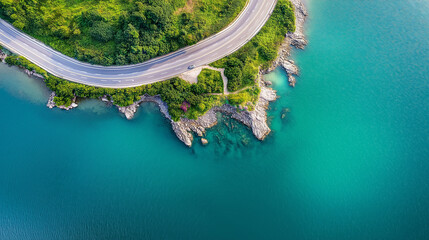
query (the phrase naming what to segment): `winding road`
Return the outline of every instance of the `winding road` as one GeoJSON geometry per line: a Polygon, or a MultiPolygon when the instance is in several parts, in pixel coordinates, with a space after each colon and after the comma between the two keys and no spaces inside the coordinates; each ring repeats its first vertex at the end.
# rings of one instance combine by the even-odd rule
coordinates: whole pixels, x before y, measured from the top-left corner
{"type": "Polygon", "coordinates": [[[220,32],[191,46],[181,49],[177,51],[139,64],[122,66],[112,66],[106,67],[80,62],[70,57],[64,55],[56,51],[37,40],[17,30],[13,26],[1,19],[0,20],[0,44],[15,53],[23,56],[55,76],[74,82],[100,87],[115,88],[120,88],[133,87],[157,82],[169,79],[187,71],[190,65],[200,66],[208,64],[227,56],[236,51],[247,43],[258,33],[269,18],[275,7],[277,0],[249,0],[245,8],[237,18],[226,28],[220,32]]]}

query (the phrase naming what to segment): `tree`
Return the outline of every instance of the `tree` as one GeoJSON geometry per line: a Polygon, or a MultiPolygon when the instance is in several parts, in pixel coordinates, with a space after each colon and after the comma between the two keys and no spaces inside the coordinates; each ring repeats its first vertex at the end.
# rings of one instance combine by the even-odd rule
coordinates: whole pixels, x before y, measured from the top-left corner
{"type": "Polygon", "coordinates": [[[276,49],[274,48],[268,48],[265,46],[260,46],[258,49],[258,51],[263,60],[268,61],[274,60],[276,58],[277,54],[276,49]]]}
{"type": "Polygon", "coordinates": [[[95,22],[104,21],[105,19],[101,16],[99,12],[95,10],[89,10],[85,12],[82,12],[80,19],[80,24],[83,26],[87,26],[92,27],[95,22]]]}
{"type": "Polygon", "coordinates": [[[99,21],[95,22],[90,30],[91,37],[92,37],[96,40],[102,42],[107,42],[113,38],[113,31],[111,25],[103,21],[99,21]]]}

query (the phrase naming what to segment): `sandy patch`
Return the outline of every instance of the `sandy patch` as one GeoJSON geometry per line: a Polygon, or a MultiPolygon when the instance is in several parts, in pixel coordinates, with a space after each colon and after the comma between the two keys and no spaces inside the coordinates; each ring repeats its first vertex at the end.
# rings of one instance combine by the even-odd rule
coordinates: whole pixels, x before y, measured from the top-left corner
{"type": "Polygon", "coordinates": [[[198,76],[205,67],[206,69],[206,66],[201,66],[203,67],[198,67],[187,72],[183,73],[180,75],[178,76],[182,79],[192,84],[193,83],[197,83],[198,81],[198,76]]]}
{"type": "Polygon", "coordinates": [[[179,75],[180,78],[192,84],[198,82],[198,77],[202,70],[204,69],[208,69],[220,72],[221,73],[222,81],[223,79],[224,90],[223,94],[228,95],[229,93],[227,89],[228,80],[224,73],[224,70],[226,69],[220,68],[216,68],[206,65],[204,66],[198,67],[194,69],[179,75]]]}

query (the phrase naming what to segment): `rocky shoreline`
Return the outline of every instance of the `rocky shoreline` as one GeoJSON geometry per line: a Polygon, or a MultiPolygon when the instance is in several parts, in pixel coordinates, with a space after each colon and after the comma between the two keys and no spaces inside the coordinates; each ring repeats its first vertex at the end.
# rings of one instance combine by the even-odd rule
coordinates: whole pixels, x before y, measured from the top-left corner
{"type": "Polygon", "coordinates": [[[295,11],[296,27],[295,32],[287,34],[285,39],[279,49],[278,57],[267,70],[264,71],[263,74],[269,73],[275,69],[280,66],[284,68],[287,73],[288,77],[289,85],[295,88],[296,82],[296,78],[294,77],[299,75],[299,70],[294,61],[289,59],[292,46],[299,49],[304,49],[308,42],[304,34],[304,24],[308,15],[306,8],[302,0],[290,0],[295,7],[295,11]]]}
{"type": "MultiPolygon", "coordinates": [[[[270,72],[281,65],[286,71],[288,75],[288,80],[291,86],[295,86],[296,81],[295,77],[299,74],[298,68],[292,60],[288,59],[292,46],[302,49],[307,45],[307,41],[303,32],[303,26],[307,16],[307,12],[302,0],[290,0],[295,7],[296,29],[295,33],[288,33],[284,41],[279,49],[278,57],[268,69],[260,71],[258,82],[261,90],[259,98],[254,110],[252,111],[241,110],[233,106],[226,104],[222,106],[212,108],[205,114],[196,120],[182,118],[179,122],[173,121],[168,111],[168,107],[166,103],[162,101],[160,96],[141,96],[140,100],[127,107],[117,106],[119,111],[129,120],[133,118],[139,106],[145,102],[153,102],[157,104],[164,115],[171,123],[173,130],[178,138],[187,146],[191,147],[194,139],[193,133],[200,137],[203,145],[209,144],[207,139],[203,138],[207,129],[215,126],[218,122],[217,114],[219,113],[227,115],[245,125],[251,129],[256,138],[263,141],[271,131],[267,123],[267,111],[269,103],[277,99],[276,91],[268,87],[272,83],[264,81],[262,75],[270,72]]],[[[47,103],[47,107],[51,109],[55,107],[65,110],[69,110],[78,106],[75,98],[70,106],[58,106],[54,101],[56,94],[52,92],[47,103]]],[[[32,71],[26,70],[27,75],[37,77],[45,80],[43,76],[32,71]]],[[[3,63],[7,56],[4,52],[0,50],[0,59],[3,63]]],[[[101,100],[109,104],[113,104],[106,95],[101,100]]]]}
{"type": "MultiPolygon", "coordinates": [[[[57,105],[54,100],[56,93],[54,92],[52,92],[48,100],[48,102],[46,106],[51,109],[55,107],[57,107],[60,109],[66,110],[70,110],[74,108],[78,107],[78,104],[76,102],[76,96],[72,101],[72,102],[70,106],[57,105]]],[[[40,79],[44,81],[45,79],[46,78],[42,75],[37,73],[35,70],[31,71],[27,69],[23,69],[26,74],[30,77],[35,77],[40,79]]],[[[0,60],[2,63],[6,63],[5,60],[6,59],[8,55],[5,52],[0,49],[0,60]]]]}
{"type": "Polygon", "coordinates": [[[173,130],[178,138],[186,145],[191,147],[194,139],[194,133],[201,138],[201,142],[205,145],[208,143],[207,139],[203,138],[207,129],[215,126],[218,122],[217,113],[225,114],[249,127],[257,139],[264,140],[271,131],[267,123],[267,111],[269,103],[277,99],[276,91],[268,87],[271,83],[263,81],[262,75],[270,72],[281,65],[286,71],[288,75],[290,85],[294,87],[296,82],[295,76],[299,75],[299,71],[293,60],[288,59],[292,46],[302,50],[308,43],[303,32],[304,23],[308,14],[302,0],[290,0],[295,7],[296,29],[295,33],[288,33],[279,50],[278,58],[273,63],[269,69],[261,71],[258,80],[261,91],[257,105],[253,111],[242,111],[237,108],[227,104],[219,107],[215,107],[211,109],[205,114],[196,120],[182,118],[179,122],[174,122],[169,114],[167,105],[163,102],[159,96],[152,97],[150,96],[143,96],[141,100],[127,107],[118,107],[120,112],[124,114],[127,119],[132,119],[138,108],[142,102],[153,102],[157,103],[165,117],[171,122],[173,130]]]}
{"type": "MultiPolygon", "coordinates": [[[[254,111],[241,111],[237,108],[227,104],[219,107],[215,107],[211,109],[205,114],[196,120],[182,118],[180,121],[174,122],[168,112],[168,107],[166,103],[162,101],[160,96],[142,96],[140,100],[129,106],[125,107],[118,107],[120,113],[124,114],[127,119],[132,119],[138,108],[143,102],[154,102],[159,106],[160,110],[172,125],[172,128],[178,138],[187,146],[191,147],[194,139],[193,132],[199,137],[204,137],[207,129],[215,126],[218,122],[217,113],[225,114],[237,120],[252,129],[254,135],[260,140],[264,140],[265,138],[271,131],[267,123],[267,113],[266,111],[269,105],[269,102],[275,101],[277,97],[276,93],[273,89],[266,87],[261,80],[261,91],[259,100],[254,111]]],[[[208,143],[206,139],[202,138],[202,143],[207,144],[208,143]]]]}
{"type": "MultiPolygon", "coordinates": [[[[290,0],[295,7],[296,29],[294,33],[288,33],[279,50],[278,57],[273,63],[269,69],[260,72],[259,83],[261,90],[259,99],[254,111],[241,111],[233,106],[227,105],[213,108],[197,120],[182,119],[178,122],[172,122],[174,131],[180,140],[188,146],[192,146],[193,138],[192,132],[196,133],[199,137],[203,137],[207,128],[210,128],[217,124],[217,120],[216,113],[220,113],[228,115],[242,123],[250,128],[255,136],[260,140],[264,140],[271,131],[267,123],[267,111],[269,103],[277,99],[276,91],[268,87],[272,83],[262,80],[262,75],[269,73],[281,65],[285,69],[288,75],[288,81],[293,88],[296,83],[295,77],[300,73],[294,61],[289,59],[292,46],[300,49],[304,49],[308,42],[304,34],[304,24],[308,14],[305,6],[301,0],[290,0]]],[[[207,144],[206,139],[202,138],[203,144],[207,144]]]]}
{"type": "Polygon", "coordinates": [[[5,63],[5,60],[7,56],[8,55],[1,50],[3,49],[0,49],[0,61],[3,63],[5,63]]]}
{"type": "Polygon", "coordinates": [[[67,110],[67,111],[72,109],[78,107],[78,104],[76,102],[76,98],[75,96],[70,105],[71,106],[57,105],[54,100],[56,96],[56,93],[54,92],[52,92],[48,100],[47,107],[51,109],[55,107],[56,107],[63,110],[67,110]]]}

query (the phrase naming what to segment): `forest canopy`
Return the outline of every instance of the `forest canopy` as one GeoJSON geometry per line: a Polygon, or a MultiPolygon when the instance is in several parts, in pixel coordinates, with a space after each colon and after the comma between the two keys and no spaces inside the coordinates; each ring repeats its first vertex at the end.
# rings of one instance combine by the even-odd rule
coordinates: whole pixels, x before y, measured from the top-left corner
{"type": "Polygon", "coordinates": [[[0,0],[0,16],[18,28],[65,54],[80,60],[95,64],[108,65],[122,65],[138,63],[179,49],[186,46],[191,45],[217,32],[230,23],[244,7],[246,0],[107,0],[0,0]]]}
{"type": "MultiPolygon", "coordinates": [[[[191,84],[179,78],[174,78],[167,81],[131,88],[121,89],[101,88],[84,85],[67,81],[51,75],[44,70],[22,57],[18,56],[9,56],[5,61],[11,65],[16,65],[36,72],[44,76],[47,87],[56,93],[57,97],[54,99],[56,104],[68,106],[74,97],[87,98],[99,98],[106,95],[113,100],[114,104],[121,106],[127,106],[140,99],[141,95],[159,95],[168,106],[169,112],[175,122],[183,117],[194,119],[199,117],[213,107],[227,103],[245,109],[252,110],[257,102],[260,92],[257,80],[260,68],[268,68],[277,55],[277,51],[287,32],[295,31],[295,20],[293,6],[289,0],[279,0],[270,19],[256,36],[248,43],[238,51],[212,64],[214,67],[225,68],[225,74],[228,79],[228,90],[234,94],[221,96],[224,88],[220,72],[204,69],[198,77],[198,83],[191,84]]],[[[90,38],[98,38],[102,41],[114,41],[109,39],[113,31],[113,38],[116,38],[115,27],[98,22],[103,21],[100,16],[92,12],[86,12],[82,16],[84,24],[93,26],[98,24],[91,32],[90,38]]],[[[140,26],[129,23],[125,28],[125,36],[130,42],[135,41],[140,43],[141,33],[140,26]]],[[[179,8],[175,11],[191,11],[185,8],[179,8]]],[[[133,51],[139,52],[141,47],[139,44],[133,51]]],[[[159,1],[157,0],[148,0],[144,3],[159,1]]],[[[0,0],[1,3],[7,0],[0,0]]]]}

